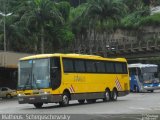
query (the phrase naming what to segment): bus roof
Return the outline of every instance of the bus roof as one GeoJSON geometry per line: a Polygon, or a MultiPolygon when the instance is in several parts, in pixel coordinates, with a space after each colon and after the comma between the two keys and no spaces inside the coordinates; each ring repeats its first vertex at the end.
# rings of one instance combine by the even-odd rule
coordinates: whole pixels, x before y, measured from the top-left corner
{"type": "Polygon", "coordinates": [[[74,54],[76,53],[70,54],[65,54],[59,53],[56,53],[52,54],[40,54],[24,57],[19,60],[25,60],[36,59],[43,58],[56,57],[60,57],[73,58],[77,58],[92,59],[107,60],[118,61],[127,62],[125,58],[106,58],[99,56],[95,55],[91,55],[79,54],[74,54]]]}
{"type": "Polygon", "coordinates": [[[137,63],[133,64],[129,64],[128,67],[131,68],[136,67],[140,68],[149,67],[158,67],[158,65],[154,64],[144,64],[140,63],[137,63]]]}

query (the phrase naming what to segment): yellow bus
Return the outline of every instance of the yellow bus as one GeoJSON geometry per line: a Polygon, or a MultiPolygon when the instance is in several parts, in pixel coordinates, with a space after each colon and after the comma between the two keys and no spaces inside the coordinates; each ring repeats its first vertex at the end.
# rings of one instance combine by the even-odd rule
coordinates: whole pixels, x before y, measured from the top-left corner
{"type": "Polygon", "coordinates": [[[96,102],[97,99],[103,99],[103,101],[116,100],[118,96],[124,96],[128,94],[130,89],[129,81],[129,77],[126,59],[122,58],[117,58],[113,59],[109,58],[104,58],[100,56],[91,55],[73,54],[39,54],[41,55],[36,55],[25,57],[20,59],[19,64],[19,75],[17,93],[18,91],[18,100],[20,104],[28,103],[33,104],[36,108],[40,108],[43,104],[48,103],[58,103],[62,106],[67,106],[70,100],[78,100],[79,103],[82,104],[86,101],[87,103],[91,103],[96,102]]]}

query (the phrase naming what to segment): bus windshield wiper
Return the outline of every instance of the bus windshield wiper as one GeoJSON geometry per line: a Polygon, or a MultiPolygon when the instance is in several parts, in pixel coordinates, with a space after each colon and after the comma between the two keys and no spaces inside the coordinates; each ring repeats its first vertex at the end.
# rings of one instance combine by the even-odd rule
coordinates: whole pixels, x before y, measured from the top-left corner
{"type": "Polygon", "coordinates": [[[27,80],[24,85],[23,90],[25,90],[27,85],[28,85],[30,78],[30,73],[29,76],[27,80]]]}
{"type": "MultiPolygon", "coordinates": [[[[33,73],[33,81],[32,81],[35,87],[35,89],[39,88],[37,86],[37,84],[33,73]]],[[[33,86],[32,85],[32,87],[33,87],[33,86]]]]}

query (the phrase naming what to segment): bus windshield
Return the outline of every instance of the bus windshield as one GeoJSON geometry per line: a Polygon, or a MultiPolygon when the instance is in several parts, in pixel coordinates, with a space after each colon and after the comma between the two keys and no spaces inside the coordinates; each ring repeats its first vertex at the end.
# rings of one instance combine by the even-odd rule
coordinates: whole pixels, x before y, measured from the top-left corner
{"type": "Polygon", "coordinates": [[[46,88],[50,87],[50,64],[49,66],[50,62],[48,58],[46,59],[36,59],[32,60],[20,61],[19,66],[19,74],[18,89],[37,89],[46,88]]]}
{"type": "Polygon", "coordinates": [[[142,73],[152,73],[157,72],[157,69],[159,68],[155,67],[143,67],[145,68],[141,68],[142,73]]]}
{"type": "Polygon", "coordinates": [[[146,80],[151,80],[155,79],[154,73],[143,73],[143,79],[146,80]]]}
{"type": "Polygon", "coordinates": [[[158,76],[156,75],[157,73],[157,67],[144,67],[146,68],[142,68],[142,74],[144,82],[145,83],[152,83],[155,82],[153,83],[159,82],[158,76]]]}
{"type": "Polygon", "coordinates": [[[141,67],[143,68],[137,67],[132,67],[134,68],[129,68],[130,72],[130,76],[135,75],[136,75],[141,83],[158,83],[159,82],[158,73],[157,72],[158,68],[156,67],[141,67]]]}

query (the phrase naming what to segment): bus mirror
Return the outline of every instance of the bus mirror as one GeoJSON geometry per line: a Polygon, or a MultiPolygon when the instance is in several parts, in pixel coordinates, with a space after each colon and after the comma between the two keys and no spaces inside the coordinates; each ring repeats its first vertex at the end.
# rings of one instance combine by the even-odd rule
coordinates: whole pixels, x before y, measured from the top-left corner
{"type": "Polygon", "coordinates": [[[55,73],[57,70],[58,72],[58,67],[51,67],[52,72],[55,73]]]}

